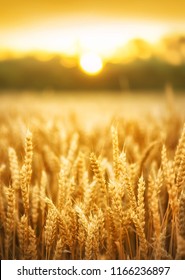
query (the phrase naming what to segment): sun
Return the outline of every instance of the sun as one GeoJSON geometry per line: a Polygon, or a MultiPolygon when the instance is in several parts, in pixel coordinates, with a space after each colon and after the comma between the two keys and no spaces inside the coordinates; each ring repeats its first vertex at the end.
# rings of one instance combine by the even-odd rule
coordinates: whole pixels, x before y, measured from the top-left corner
{"type": "Polygon", "coordinates": [[[86,74],[91,75],[97,75],[103,68],[103,62],[101,58],[98,54],[94,53],[86,53],[82,55],[80,59],[80,66],[81,68],[86,74]]]}

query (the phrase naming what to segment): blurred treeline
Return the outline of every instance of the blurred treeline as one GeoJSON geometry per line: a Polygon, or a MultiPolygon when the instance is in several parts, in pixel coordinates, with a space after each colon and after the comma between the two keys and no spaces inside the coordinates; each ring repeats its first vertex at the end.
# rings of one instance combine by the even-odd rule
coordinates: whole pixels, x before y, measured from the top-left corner
{"type": "Polygon", "coordinates": [[[170,83],[177,90],[181,90],[185,89],[185,64],[175,65],[169,64],[166,62],[156,58],[152,58],[148,60],[137,59],[133,62],[126,64],[106,64],[102,72],[96,76],[89,76],[81,71],[78,66],[68,68],[62,65],[60,57],[57,56],[48,61],[40,61],[33,57],[28,57],[20,59],[12,59],[0,61],[0,89],[8,89],[25,90],[23,89],[40,90],[46,89],[49,90],[152,90],[150,89],[158,90],[163,89],[166,83],[170,83]]]}
{"type": "MultiPolygon", "coordinates": [[[[23,58],[11,58],[0,61],[0,89],[25,90],[25,89],[32,90],[119,90],[161,90],[169,82],[175,90],[185,90],[185,37],[182,36],[169,39],[164,39],[158,50],[162,49],[161,53],[149,55],[151,56],[144,60],[143,56],[151,50],[148,44],[141,40],[136,40],[129,42],[128,47],[129,51],[133,49],[136,54],[136,58],[126,63],[109,63],[105,64],[103,71],[96,76],[90,76],[82,72],[77,63],[72,66],[74,67],[67,67],[62,62],[65,58],[58,55],[54,56],[49,60],[42,61],[33,56],[27,56],[23,58]]],[[[120,53],[124,53],[125,49],[120,49],[120,53]]]]}
{"type": "Polygon", "coordinates": [[[61,63],[61,58],[57,57],[54,58],[49,61],[40,61],[32,57],[28,57],[26,58],[0,61],[0,89],[21,89],[42,90],[44,89],[51,90],[146,90],[153,89],[158,90],[163,89],[166,83],[170,82],[176,90],[181,90],[185,89],[185,64],[176,65],[172,65],[155,58],[148,60],[137,60],[128,64],[106,64],[102,72],[96,76],[89,76],[81,71],[78,66],[76,66],[69,68],[64,67],[61,63]]]}

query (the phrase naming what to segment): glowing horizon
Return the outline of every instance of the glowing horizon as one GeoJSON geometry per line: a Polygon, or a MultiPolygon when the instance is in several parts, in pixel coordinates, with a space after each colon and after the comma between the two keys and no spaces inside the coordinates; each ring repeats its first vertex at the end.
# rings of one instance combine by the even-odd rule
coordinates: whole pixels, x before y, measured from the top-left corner
{"type": "Polygon", "coordinates": [[[10,25],[10,28],[0,28],[0,60],[5,60],[11,58],[22,58],[30,55],[41,61],[47,61],[51,59],[56,55],[61,56],[61,64],[65,67],[70,68],[76,66],[80,66],[80,62],[83,55],[87,53],[93,53],[100,58],[104,66],[108,63],[128,63],[138,58],[145,59],[149,59],[152,55],[156,55],[170,63],[178,65],[185,60],[185,55],[182,53],[168,52],[162,42],[164,38],[180,34],[185,34],[185,21],[179,21],[147,20],[134,18],[116,19],[109,17],[91,17],[87,15],[85,16],[67,16],[62,18],[56,17],[55,19],[50,17],[45,21],[36,21],[31,24],[20,25],[19,27],[10,25]],[[136,45],[133,41],[138,39],[144,41],[136,45]]]}
{"type": "Polygon", "coordinates": [[[28,27],[2,32],[0,45],[1,53],[1,57],[5,57],[7,52],[20,56],[30,53],[46,57],[52,53],[61,54],[67,56],[74,56],[79,57],[87,52],[97,53],[102,59],[106,60],[116,56],[118,49],[126,45],[130,40],[137,39],[141,39],[152,45],[160,41],[160,39],[171,32],[176,32],[176,29],[166,24],[160,22],[156,23],[143,21],[110,21],[89,22],[85,25],[83,21],[78,20],[72,24],[66,23],[59,24],[58,22],[54,23],[49,22],[41,25],[36,28],[33,26],[28,28],[28,27]]]}
{"type": "MultiPolygon", "coordinates": [[[[160,39],[169,34],[185,33],[185,17],[184,19],[185,4],[184,0],[169,1],[167,0],[151,2],[146,0],[135,0],[129,1],[117,0],[113,1],[101,0],[88,0],[73,0],[63,1],[55,0],[51,1],[47,0],[34,1],[12,0],[2,2],[0,12],[0,60],[9,56],[23,56],[31,53],[41,59],[47,59],[53,54],[60,54],[66,56],[80,58],[84,53],[91,52],[95,53],[100,56],[104,62],[114,59],[119,59],[120,51],[131,40],[140,38],[144,40],[149,44],[154,45],[158,43],[160,39]]],[[[134,55],[129,52],[127,47],[127,59],[134,55]]],[[[148,54],[144,54],[143,57],[148,56],[148,54]]]]}

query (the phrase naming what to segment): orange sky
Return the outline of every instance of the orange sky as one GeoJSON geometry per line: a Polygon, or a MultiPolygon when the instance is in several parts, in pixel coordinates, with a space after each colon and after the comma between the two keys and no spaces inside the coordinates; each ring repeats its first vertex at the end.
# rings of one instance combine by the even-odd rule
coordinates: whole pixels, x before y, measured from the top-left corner
{"type": "Polygon", "coordinates": [[[124,19],[131,18],[159,20],[183,21],[185,20],[185,0],[157,0],[155,1],[143,0],[103,0],[36,0],[8,0],[4,1],[1,1],[0,16],[0,25],[2,29],[7,28],[11,28],[25,24],[30,24],[56,17],[61,18],[71,15],[87,14],[91,16],[105,16],[124,19]]]}
{"type": "Polygon", "coordinates": [[[31,0],[27,1],[23,0],[7,0],[1,2],[0,15],[0,52],[5,50],[23,52],[35,51],[58,52],[64,53],[71,55],[76,53],[80,54],[89,51],[93,51],[102,54],[106,57],[111,55],[125,43],[130,39],[140,37],[148,41],[153,43],[166,33],[185,32],[185,0],[178,0],[174,1],[164,0],[157,1],[141,0],[95,0],[91,1],[87,0],[31,0]]]}

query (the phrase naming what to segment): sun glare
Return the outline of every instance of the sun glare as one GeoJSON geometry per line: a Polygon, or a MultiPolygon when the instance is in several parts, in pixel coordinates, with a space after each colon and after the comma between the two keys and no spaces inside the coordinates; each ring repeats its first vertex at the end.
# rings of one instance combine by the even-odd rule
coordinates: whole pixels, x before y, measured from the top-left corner
{"type": "Polygon", "coordinates": [[[86,73],[90,75],[96,75],[101,71],[103,67],[103,63],[101,58],[98,54],[94,53],[85,53],[87,54],[83,54],[80,59],[80,65],[82,70],[86,73]]]}

